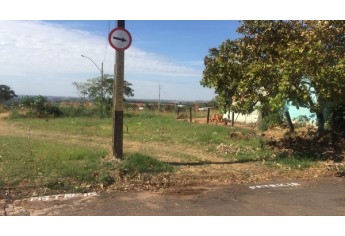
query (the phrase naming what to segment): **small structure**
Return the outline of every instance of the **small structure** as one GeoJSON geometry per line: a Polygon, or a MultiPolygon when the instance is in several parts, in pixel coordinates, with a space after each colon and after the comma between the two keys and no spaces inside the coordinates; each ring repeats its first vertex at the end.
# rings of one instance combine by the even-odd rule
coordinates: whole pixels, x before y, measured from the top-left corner
{"type": "Polygon", "coordinates": [[[200,107],[202,108],[198,108],[198,111],[207,111],[209,107],[200,107]]]}

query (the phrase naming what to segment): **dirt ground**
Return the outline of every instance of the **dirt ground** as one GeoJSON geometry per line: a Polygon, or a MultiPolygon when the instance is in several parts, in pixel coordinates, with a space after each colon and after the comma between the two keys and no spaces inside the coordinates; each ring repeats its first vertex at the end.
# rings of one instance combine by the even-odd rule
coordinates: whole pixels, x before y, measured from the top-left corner
{"type": "MultiPolygon", "coordinates": [[[[320,165],[305,170],[293,169],[278,164],[273,168],[268,166],[263,162],[253,162],[241,163],[227,162],[215,154],[210,153],[192,146],[184,146],[176,144],[166,145],[162,145],[157,142],[152,142],[126,141],[123,149],[133,152],[153,153],[161,160],[176,164],[177,171],[171,174],[160,174],[155,176],[145,175],[141,175],[134,179],[119,178],[115,175],[115,184],[106,187],[102,186],[91,186],[90,191],[112,192],[125,191],[137,191],[146,190],[161,193],[167,193],[192,194],[207,189],[207,185],[218,186],[225,186],[229,184],[240,184],[259,183],[275,179],[286,180],[294,179],[315,180],[319,178],[338,176],[339,170],[344,164],[343,162],[337,162],[330,160],[320,161],[320,165]],[[176,163],[176,156],[183,156],[187,154],[186,162],[176,163]]],[[[111,148],[111,139],[96,137],[87,137],[76,135],[67,135],[57,132],[47,132],[31,130],[30,134],[32,138],[49,139],[55,140],[57,138],[63,142],[70,143],[83,143],[89,145],[101,146],[105,148],[111,148]]],[[[10,135],[23,136],[27,135],[27,127],[18,127],[8,123],[4,118],[9,114],[0,113],[0,135],[10,135]]],[[[23,184],[20,188],[2,190],[2,195],[11,196],[12,200],[25,197],[34,196],[38,191],[23,184]]],[[[286,130],[278,128],[269,131],[263,134],[266,138],[272,141],[280,140],[286,132],[286,130]]],[[[105,161],[114,162],[113,157],[109,156],[105,161]]],[[[195,122],[202,123],[206,119],[195,120],[195,122]]],[[[238,126],[244,124],[235,124],[238,126]]]]}

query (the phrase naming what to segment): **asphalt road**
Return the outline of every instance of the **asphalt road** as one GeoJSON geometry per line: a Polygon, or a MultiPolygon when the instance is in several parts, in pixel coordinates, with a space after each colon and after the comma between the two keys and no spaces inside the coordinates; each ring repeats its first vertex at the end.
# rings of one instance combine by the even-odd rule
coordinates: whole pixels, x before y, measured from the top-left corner
{"type": "Polygon", "coordinates": [[[295,216],[345,216],[345,178],[339,177],[318,179],[313,181],[299,180],[279,180],[253,184],[235,184],[219,187],[211,187],[200,189],[187,189],[171,190],[164,194],[151,192],[121,192],[57,195],[17,200],[11,203],[0,199],[0,206],[3,210],[0,215],[40,215],[45,216],[49,215],[68,216],[190,216],[295,216]]]}

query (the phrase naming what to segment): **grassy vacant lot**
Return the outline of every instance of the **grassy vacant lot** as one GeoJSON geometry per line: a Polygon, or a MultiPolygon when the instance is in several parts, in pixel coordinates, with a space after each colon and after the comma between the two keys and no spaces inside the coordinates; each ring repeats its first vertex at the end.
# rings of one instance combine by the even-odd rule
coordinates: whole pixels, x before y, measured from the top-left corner
{"type": "Polygon", "coordinates": [[[278,152],[269,146],[267,137],[251,128],[239,128],[221,125],[207,125],[177,120],[175,114],[158,114],[151,112],[133,113],[124,114],[124,148],[125,160],[119,162],[112,157],[111,148],[112,127],[111,119],[83,118],[33,119],[0,119],[0,188],[4,191],[28,192],[26,194],[69,191],[86,191],[95,190],[106,187],[120,190],[133,189],[153,189],[160,190],[170,187],[196,186],[219,183],[236,182],[253,182],[271,178],[316,177],[322,175],[333,175],[337,169],[321,158],[314,158],[312,153],[302,155],[295,155],[287,150],[278,152]]]}

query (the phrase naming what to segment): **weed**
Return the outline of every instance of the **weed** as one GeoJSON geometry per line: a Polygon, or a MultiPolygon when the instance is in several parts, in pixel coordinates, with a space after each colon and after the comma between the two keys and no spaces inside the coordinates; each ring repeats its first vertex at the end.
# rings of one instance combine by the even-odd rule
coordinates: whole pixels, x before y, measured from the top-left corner
{"type": "Polygon", "coordinates": [[[99,180],[103,186],[108,186],[114,183],[115,181],[114,177],[112,177],[109,173],[105,173],[99,176],[99,180]]]}
{"type": "Polygon", "coordinates": [[[281,165],[283,165],[291,168],[292,169],[306,169],[311,167],[317,164],[318,163],[318,159],[317,158],[313,158],[309,156],[301,155],[280,155],[274,160],[273,160],[266,162],[267,164],[272,166],[276,164],[281,165]]]}
{"type": "Polygon", "coordinates": [[[140,173],[151,173],[153,174],[163,172],[171,172],[173,169],[171,165],[162,162],[152,157],[138,153],[134,153],[126,158],[123,162],[120,167],[120,173],[122,176],[127,175],[134,175],[140,173]]]}
{"type": "Polygon", "coordinates": [[[9,108],[5,105],[1,104],[0,105],[0,113],[5,112],[7,112],[9,108]]]}
{"type": "Polygon", "coordinates": [[[345,173],[345,166],[343,165],[339,167],[339,172],[341,172],[345,173]]]}
{"type": "Polygon", "coordinates": [[[53,181],[46,183],[44,186],[49,189],[54,190],[65,190],[67,186],[66,186],[64,182],[60,181],[53,181]]]}
{"type": "Polygon", "coordinates": [[[68,145],[53,141],[46,142],[44,140],[30,139],[30,148],[28,148],[28,139],[20,137],[0,137],[0,143],[2,143],[0,153],[2,161],[0,168],[5,179],[4,185],[16,185],[22,182],[29,182],[55,189],[64,188],[67,186],[66,180],[85,182],[92,183],[96,181],[93,175],[94,171],[99,171],[106,168],[101,160],[107,153],[104,149],[69,144],[68,145]],[[62,178],[63,180],[56,181],[57,178],[62,178]]]}
{"type": "MultiPolygon", "coordinates": [[[[338,173],[337,173],[339,177],[345,177],[345,166],[343,165],[339,166],[339,168],[338,173]]],[[[1,185],[1,180],[0,183],[1,185]]]]}
{"type": "Polygon", "coordinates": [[[111,137],[111,130],[112,126],[111,123],[111,119],[100,119],[92,118],[83,117],[79,118],[61,118],[51,119],[47,121],[40,119],[22,119],[10,120],[10,121],[20,126],[29,127],[33,130],[43,130],[47,132],[51,131],[54,132],[61,132],[70,134],[95,136],[106,137],[111,137]]]}

